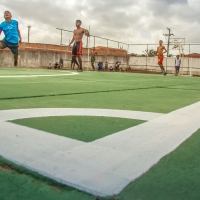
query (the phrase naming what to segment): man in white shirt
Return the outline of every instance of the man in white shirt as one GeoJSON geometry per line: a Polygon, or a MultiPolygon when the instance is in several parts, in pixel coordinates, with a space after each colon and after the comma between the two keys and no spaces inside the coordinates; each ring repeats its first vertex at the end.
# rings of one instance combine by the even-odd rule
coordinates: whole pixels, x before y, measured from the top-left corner
{"type": "Polygon", "coordinates": [[[175,61],[175,69],[176,73],[175,71],[175,76],[178,76],[181,64],[181,58],[180,60],[179,55],[177,55],[175,61]]]}

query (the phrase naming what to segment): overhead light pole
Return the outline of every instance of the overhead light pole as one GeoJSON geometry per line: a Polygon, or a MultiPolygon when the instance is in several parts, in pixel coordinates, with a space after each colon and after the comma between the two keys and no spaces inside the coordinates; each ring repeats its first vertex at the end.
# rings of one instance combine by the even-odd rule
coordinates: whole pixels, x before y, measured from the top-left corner
{"type": "Polygon", "coordinates": [[[28,26],[28,44],[30,40],[30,32],[31,26],[28,26]]]}

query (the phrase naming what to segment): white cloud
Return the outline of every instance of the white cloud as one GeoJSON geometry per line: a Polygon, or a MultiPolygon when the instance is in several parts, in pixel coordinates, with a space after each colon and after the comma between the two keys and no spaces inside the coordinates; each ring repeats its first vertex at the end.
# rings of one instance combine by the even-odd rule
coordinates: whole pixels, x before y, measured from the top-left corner
{"type": "MultiPolygon", "coordinates": [[[[60,32],[56,28],[58,27],[70,30],[75,29],[75,20],[80,18],[83,22],[83,27],[87,28],[91,25],[91,34],[127,43],[157,43],[159,39],[165,40],[162,34],[167,32],[166,27],[170,27],[175,35],[178,37],[185,37],[187,42],[200,42],[199,38],[200,28],[200,20],[199,16],[200,2],[199,0],[142,0],[138,1],[134,0],[98,0],[96,1],[90,0],[14,0],[10,1],[6,0],[0,0],[1,6],[0,11],[2,14],[0,20],[3,21],[3,10],[9,10],[13,13],[13,17],[19,21],[24,41],[27,41],[27,25],[31,25],[31,42],[60,44],[60,32]]],[[[72,34],[65,32],[63,40],[67,45],[69,40],[72,36],[72,34]]],[[[109,43],[113,46],[117,46],[117,44],[109,43]]],[[[98,39],[97,44],[102,43],[98,39]]],[[[102,44],[106,45],[105,40],[102,44]]]]}

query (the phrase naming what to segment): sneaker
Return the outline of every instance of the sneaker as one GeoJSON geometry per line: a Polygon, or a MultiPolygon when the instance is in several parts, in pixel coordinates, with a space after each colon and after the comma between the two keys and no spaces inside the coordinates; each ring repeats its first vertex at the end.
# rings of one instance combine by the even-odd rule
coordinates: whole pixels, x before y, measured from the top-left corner
{"type": "Polygon", "coordinates": [[[83,72],[83,70],[78,70],[78,72],[83,72]]]}
{"type": "Polygon", "coordinates": [[[15,67],[19,64],[18,63],[17,61],[14,61],[14,65],[15,67]]]}
{"type": "Polygon", "coordinates": [[[166,72],[162,75],[166,76],[168,74],[166,72]]]}

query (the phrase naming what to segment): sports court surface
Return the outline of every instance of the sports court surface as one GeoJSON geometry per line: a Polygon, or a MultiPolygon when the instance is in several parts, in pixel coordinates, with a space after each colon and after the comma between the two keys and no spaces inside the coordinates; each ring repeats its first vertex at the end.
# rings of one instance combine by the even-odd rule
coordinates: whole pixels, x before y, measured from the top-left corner
{"type": "Polygon", "coordinates": [[[0,199],[5,200],[15,199],[82,200],[94,200],[100,195],[99,199],[131,200],[138,199],[142,200],[195,199],[200,199],[199,185],[200,181],[200,86],[199,78],[193,77],[182,77],[142,74],[122,73],[86,72],[80,73],[65,71],[22,69],[14,69],[0,68],[0,157],[0,199]]]}

